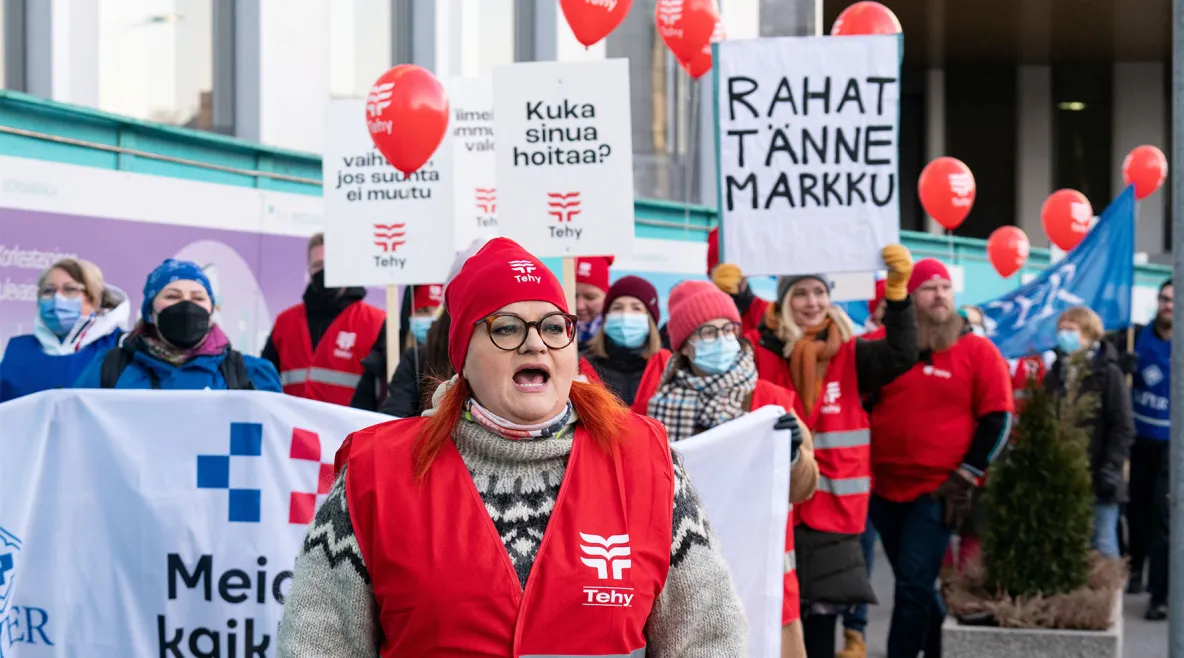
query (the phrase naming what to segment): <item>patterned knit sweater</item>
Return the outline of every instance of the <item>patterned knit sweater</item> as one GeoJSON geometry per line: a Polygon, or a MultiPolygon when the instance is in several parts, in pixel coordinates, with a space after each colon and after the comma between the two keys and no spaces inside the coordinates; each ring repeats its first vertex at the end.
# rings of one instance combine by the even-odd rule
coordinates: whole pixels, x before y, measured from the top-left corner
{"type": "MultiPolygon", "coordinates": [[[[352,527],[347,506],[342,473],[310,526],[286,602],[278,640],[278,658],[375,658],[382,634],[369,576],[352,527]]],[[[747,624],[740,600],[696,494],[675,452],[675,489],[670,569],[664,589],[654,603],[645,631],[649,658],[726,658],[747,656],[747,624]]],[[[520,584],[525,584],[556,499],[572,445],[571,439],[509,441],[471,422],[460,422],[453,438],[518,573],[520,584]]]]}

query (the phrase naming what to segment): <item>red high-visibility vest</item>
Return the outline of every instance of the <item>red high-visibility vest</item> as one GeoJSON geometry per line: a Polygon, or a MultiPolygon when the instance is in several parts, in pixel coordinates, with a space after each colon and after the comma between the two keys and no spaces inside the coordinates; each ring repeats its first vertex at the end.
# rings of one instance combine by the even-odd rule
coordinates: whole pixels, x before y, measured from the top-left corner
{"type": "Polygon", "coordinates": [[[414,446],[428,418],[396,420],[353,433],[342,449],[347,464],[346,493],[357,540],[370,575],[383,636],[380,654],[385,658],[409,656],[642,656],[646,645],[644,629],[654,601],[664,587],[670,563],[674,486],[672,461],[664,432],[656,422],[631,414],[620,442],[605,450],[578,427],[566,471],[524,591],[501,539],[455,444],[448,440],[421,481],[414,478],[414,446]]]}
{"type": "Polygon", "coordinates": [[[313,352],[305,307],[302,303],[285,310],[276,319],[271,339],[280,359],[280,379],[285,394],[348,406],[363,372],[362,361],[374,346],[385,320],[385,312],[361,300],[350,305],[333,321],[313,352]]]}
{"type": "MultiPolygon", "coordinates": [[[[860,399],[855,361],[856,339],[845,342],[830,360],[812,413],[806,415],[800,394],[795,396],[795,410],[813,434],[815,457],[820,472],[817,490],[811,499],[798,505],[794,512],[797,521],[819,531],[848,534],[861,534],[866,527],[868,506],[870,498],[870,421],[860,399]]],[[[781,355],[759,345],[759,335],[753,332],[747,337],[756,347],[756,365],[761,378],[795,392],[787,360],[781,355]]]]}
{"type": "Polygon", "coordinates": [[[648,414],[648,402],[657,391],[667,367],[673,355],[671,351],[662,348],[648,359],[636,392],[632,408],[634,412],[643,415],[648,414]]]}

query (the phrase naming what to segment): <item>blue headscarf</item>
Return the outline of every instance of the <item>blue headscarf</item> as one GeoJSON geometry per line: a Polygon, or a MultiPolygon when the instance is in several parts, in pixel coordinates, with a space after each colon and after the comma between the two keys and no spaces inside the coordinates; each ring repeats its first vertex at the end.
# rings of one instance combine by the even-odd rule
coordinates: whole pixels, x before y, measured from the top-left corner
{"type": "Polygon", "coordinates": [[[147,324],[152,324],[152,303],[156,296],[171,282],[182,280],[189,280],[198,282],[205,288],[211,300],[214,300],[214,293],[210,282],[199,265],[191,261],[176,260],[171,258],[165,260],[149,274],[143,290],[143,298],[141,310],[141,319],[147,324]]]}

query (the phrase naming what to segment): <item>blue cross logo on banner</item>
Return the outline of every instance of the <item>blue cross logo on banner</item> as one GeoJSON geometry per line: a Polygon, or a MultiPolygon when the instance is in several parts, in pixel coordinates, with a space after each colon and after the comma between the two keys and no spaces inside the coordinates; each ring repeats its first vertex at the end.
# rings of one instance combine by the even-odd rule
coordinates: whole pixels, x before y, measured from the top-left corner
{"type": "Polygon", "coordinates": [[[258,523],[261,517],[261,489],[231,488],[231,461],[237,459],[262,457],[263,425],[258,423],[230,423],[230,451],[228,455],[197,455],[197,489],[222,489],[228,491],[228,521],[258,523]]]}

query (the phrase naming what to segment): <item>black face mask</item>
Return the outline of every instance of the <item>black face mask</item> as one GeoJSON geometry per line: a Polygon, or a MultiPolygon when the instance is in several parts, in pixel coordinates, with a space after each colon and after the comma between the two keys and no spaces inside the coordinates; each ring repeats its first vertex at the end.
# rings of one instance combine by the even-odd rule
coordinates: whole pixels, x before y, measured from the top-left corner
{"type": "Polygon", "coordinates": [[[200,343],[209,332],[211,314],[194,302],[185,300],[172,305],[158,312],[156,320],[157,327],[162,338],[174,346],[183,349],[189,349],[200,343]]]}
{"type": "Polygon", "coordinates": [[[338,296],[341,289],[335,288],[325,288],[324,271],[322,270],[310,276],[310,281],[306,293],[308,300],[313,302],[318,306],[331,304],[338,296]]]}

